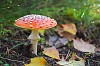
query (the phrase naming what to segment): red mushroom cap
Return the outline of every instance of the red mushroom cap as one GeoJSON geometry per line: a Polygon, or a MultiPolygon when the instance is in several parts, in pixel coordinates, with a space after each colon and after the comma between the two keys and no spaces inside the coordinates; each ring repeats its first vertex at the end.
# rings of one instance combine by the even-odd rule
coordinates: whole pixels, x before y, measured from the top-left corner
{"type": "Polygon", "coordinates": [[[44,16],[40,15],[36,15],[32,14],[33,15],[27,15],[16,20],[15,21],[15,25],[23,28],[32,29],[46,29],[51,28],[57,25],[56,21],[53,19],[52,19],[49,17],[44,16]]]}

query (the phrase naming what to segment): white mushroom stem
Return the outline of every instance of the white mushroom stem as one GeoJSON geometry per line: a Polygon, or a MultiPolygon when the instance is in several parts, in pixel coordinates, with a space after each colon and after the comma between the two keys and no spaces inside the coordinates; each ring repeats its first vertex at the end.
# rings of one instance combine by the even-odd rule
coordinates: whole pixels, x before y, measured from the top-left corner
{"type": "Polygon", "coordinates": [[[38,40],[40,39],[39,32],[38,30],[32,30],[32,31],[29,37],[28,38],[30,41],[31,39],[32,48],[30,49],[34,51],[33,52],[37,55],[37,48],[38,40]]]}

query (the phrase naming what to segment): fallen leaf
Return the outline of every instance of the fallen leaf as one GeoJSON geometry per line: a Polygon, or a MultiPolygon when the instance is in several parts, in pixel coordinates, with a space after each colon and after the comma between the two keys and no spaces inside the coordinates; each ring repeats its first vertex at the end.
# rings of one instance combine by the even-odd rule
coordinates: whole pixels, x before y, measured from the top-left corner
{"type": "Polygon", "coordinates": [[[64,66],[69,66],[70,63],[71,65],[71,62],[66,61],[62,56],[62,59],[60,61],[56,62],[58,64],[64,66]]]}
{"type": "Polygon", "coordinates": [[[62,25],[60,23],[58,26],[57,24],[56,32],[57,30],[58,34],[62,33],[64,30],[62,25]]]}
{"type": "Polygon", "coordinates": [[[64,24],[62,25],[64,29],[64,31],[66,31],[74,35],[76,34],[77,30],[75,24],[71,23],[72,24],[64,24]]]}
{"type": "Polygon", "coordinates": [[[95,48],[95,52],[100,52],[100,48],[95,48]]]}
{"type": "Polygon", "coordinates": [[[60,61],[56,62],[58,64],[64,66],[85,66],[85,62],[84,59],[80,58],[82,59],[78,58],[81,60],[77,61],[73,60],[66,61],[63,57],[60,61]]]}
{"type": "Polygon", "coordinates": [[[62,25],[57,25],[56,31],[57,31],[59,35],[63,37],[69,39],[67,40],[72,40],[75,36],[76,32],[77,32],[75,24],[60,24],[62,25]]]}
{"type": "Polygon", "coordinates": [[[95,53],[95,49],[96,47],[94,45],[90,44],[87,42],[85,42],[81,39],[73,39],[74,48],[79,50],[83,52],[88,52],[95,53]]]}
{"type": "MultiPolygon", "coordinates": [[[[85,60],[84,59],[80,57],[75,54],[73,55],[74,57],[74,59],[70,59],[69,62],[72,62],[71,66],[81,66],[85,66],[85,60]],[[78,58],[79,60],[80,61],[76,61],[75,58],[78,58]],[[72,65],[72,64],[73,64],[74,65],[72,65]]],[[[72,58],[73,58],[73,57],[72,56],[72,58]]]]}
{"type": "Polygon", "coordinates": [[[60,59],[58,50],[53,46],[53,47],[48,48],[44,48],[43,54],[47,55],[48,56],[56,59],[60,59]]]}
{"type": "Polygon", "coordinates": [[[68,65],[70,66],[85,66],[85,61],[83,60],[78,61],[72,60],[68,62],[72,62],[73,63],[68,65]]]}
{"type": "Polygon", "coordinates": [[[68,43],[68,39],[63,37],[64,38],[59,38],[59,41],[64,45],[66,45],[68,43]]]}
{"type": "Polygon", "coordinates": [[[35,57],[37,58],[32,58],[30,64],[25,64],[25,66],[46,66],[47,64],[46,60],[42,57],[35,57]]]}
{"type": "Polygon", "coordinates": [[[25,66],[35,66],[37,65],[31,64],[25,64],[25,66]]]}
{"type": "Polygon", "coordinates": [[[55,46],[56,48],[67,44],[68,43],[68,39],[66,38],[62,38],[58,36],[54,35],[55,36],[50,36],[49,40],[48,41],[49,45],[51,46],[55,46]]]}
{"type": "Polygon", "coordinates": [[[60,37],[56,36],[50,36],[49,40],[48,41],[49,45],[51,46],[55,46],[55,42],[59,40],[57,39],[60,37]]]}
{"type": "Polygon", "coordinates": [[[73,38],[74,39],[75,36],[74,35],[69,33],[65,31],[60,34],[63,35],[63,37],[68,39],[70,42],[73,38]]]}
{"type": "Polygon", "coordinates": [[[63,66],[85,66],[85,62],[81,60],[82,61],[78,61],[73,60],[69,61],[60,61],[56,63],[63,66]]]}
{"type": "Polygon", "coordinates": [[[74,60],[77,58],[76,54],[74,53],[73,52],[71,59],[74,60]]]}

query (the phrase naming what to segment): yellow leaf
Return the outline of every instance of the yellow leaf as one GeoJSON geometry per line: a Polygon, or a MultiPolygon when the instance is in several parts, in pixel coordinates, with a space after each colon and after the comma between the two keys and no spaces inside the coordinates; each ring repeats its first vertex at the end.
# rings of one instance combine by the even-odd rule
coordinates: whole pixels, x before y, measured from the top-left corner
{"type": "Polygon", "coordinates": [[[46,60],[42,57],[35,57],[37,58],[32,58],[30,64],[25,64],[25,66],[46,66],[47,64],[46,60]]]}
{"type": "Polygon", "coordinates": [[[25,64],[25,66],[37,66],[34,64],[25,64]]]}
{"type": "Polygon", "coordinates": [[[43,36],[45,31],[45,30],[39,30],[39,31],[43,36]]]}
{"type": "Polygon", "coordinates": [[[43,53],[48,56],[56,59],[60,59],[58,50],[54,47],[49,47],[51,48],[44,48],[44,49],[43,53]]]}
{"type": "Polygon", "coordinates": [[[73,23],[69,24],[64,24],[62,25],[64,29],[64,31],[66,31],[74,35],[76,34],[77,30],[75,24],[71,24],[73,23]]]}

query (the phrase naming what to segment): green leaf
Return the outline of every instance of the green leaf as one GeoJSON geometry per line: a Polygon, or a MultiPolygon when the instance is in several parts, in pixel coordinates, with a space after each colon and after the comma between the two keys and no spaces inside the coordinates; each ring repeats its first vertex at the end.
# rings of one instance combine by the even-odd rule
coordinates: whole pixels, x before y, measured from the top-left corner
{"type": "Polygon", "coordinates": [[[0,65],[4,64],[2,63],[4,62],[0,61],[0,65]]]}
{"type": "Polygon", "coordinates": [[[4,64],[4,66],[9,66],[9,64],[4,64]]]}

